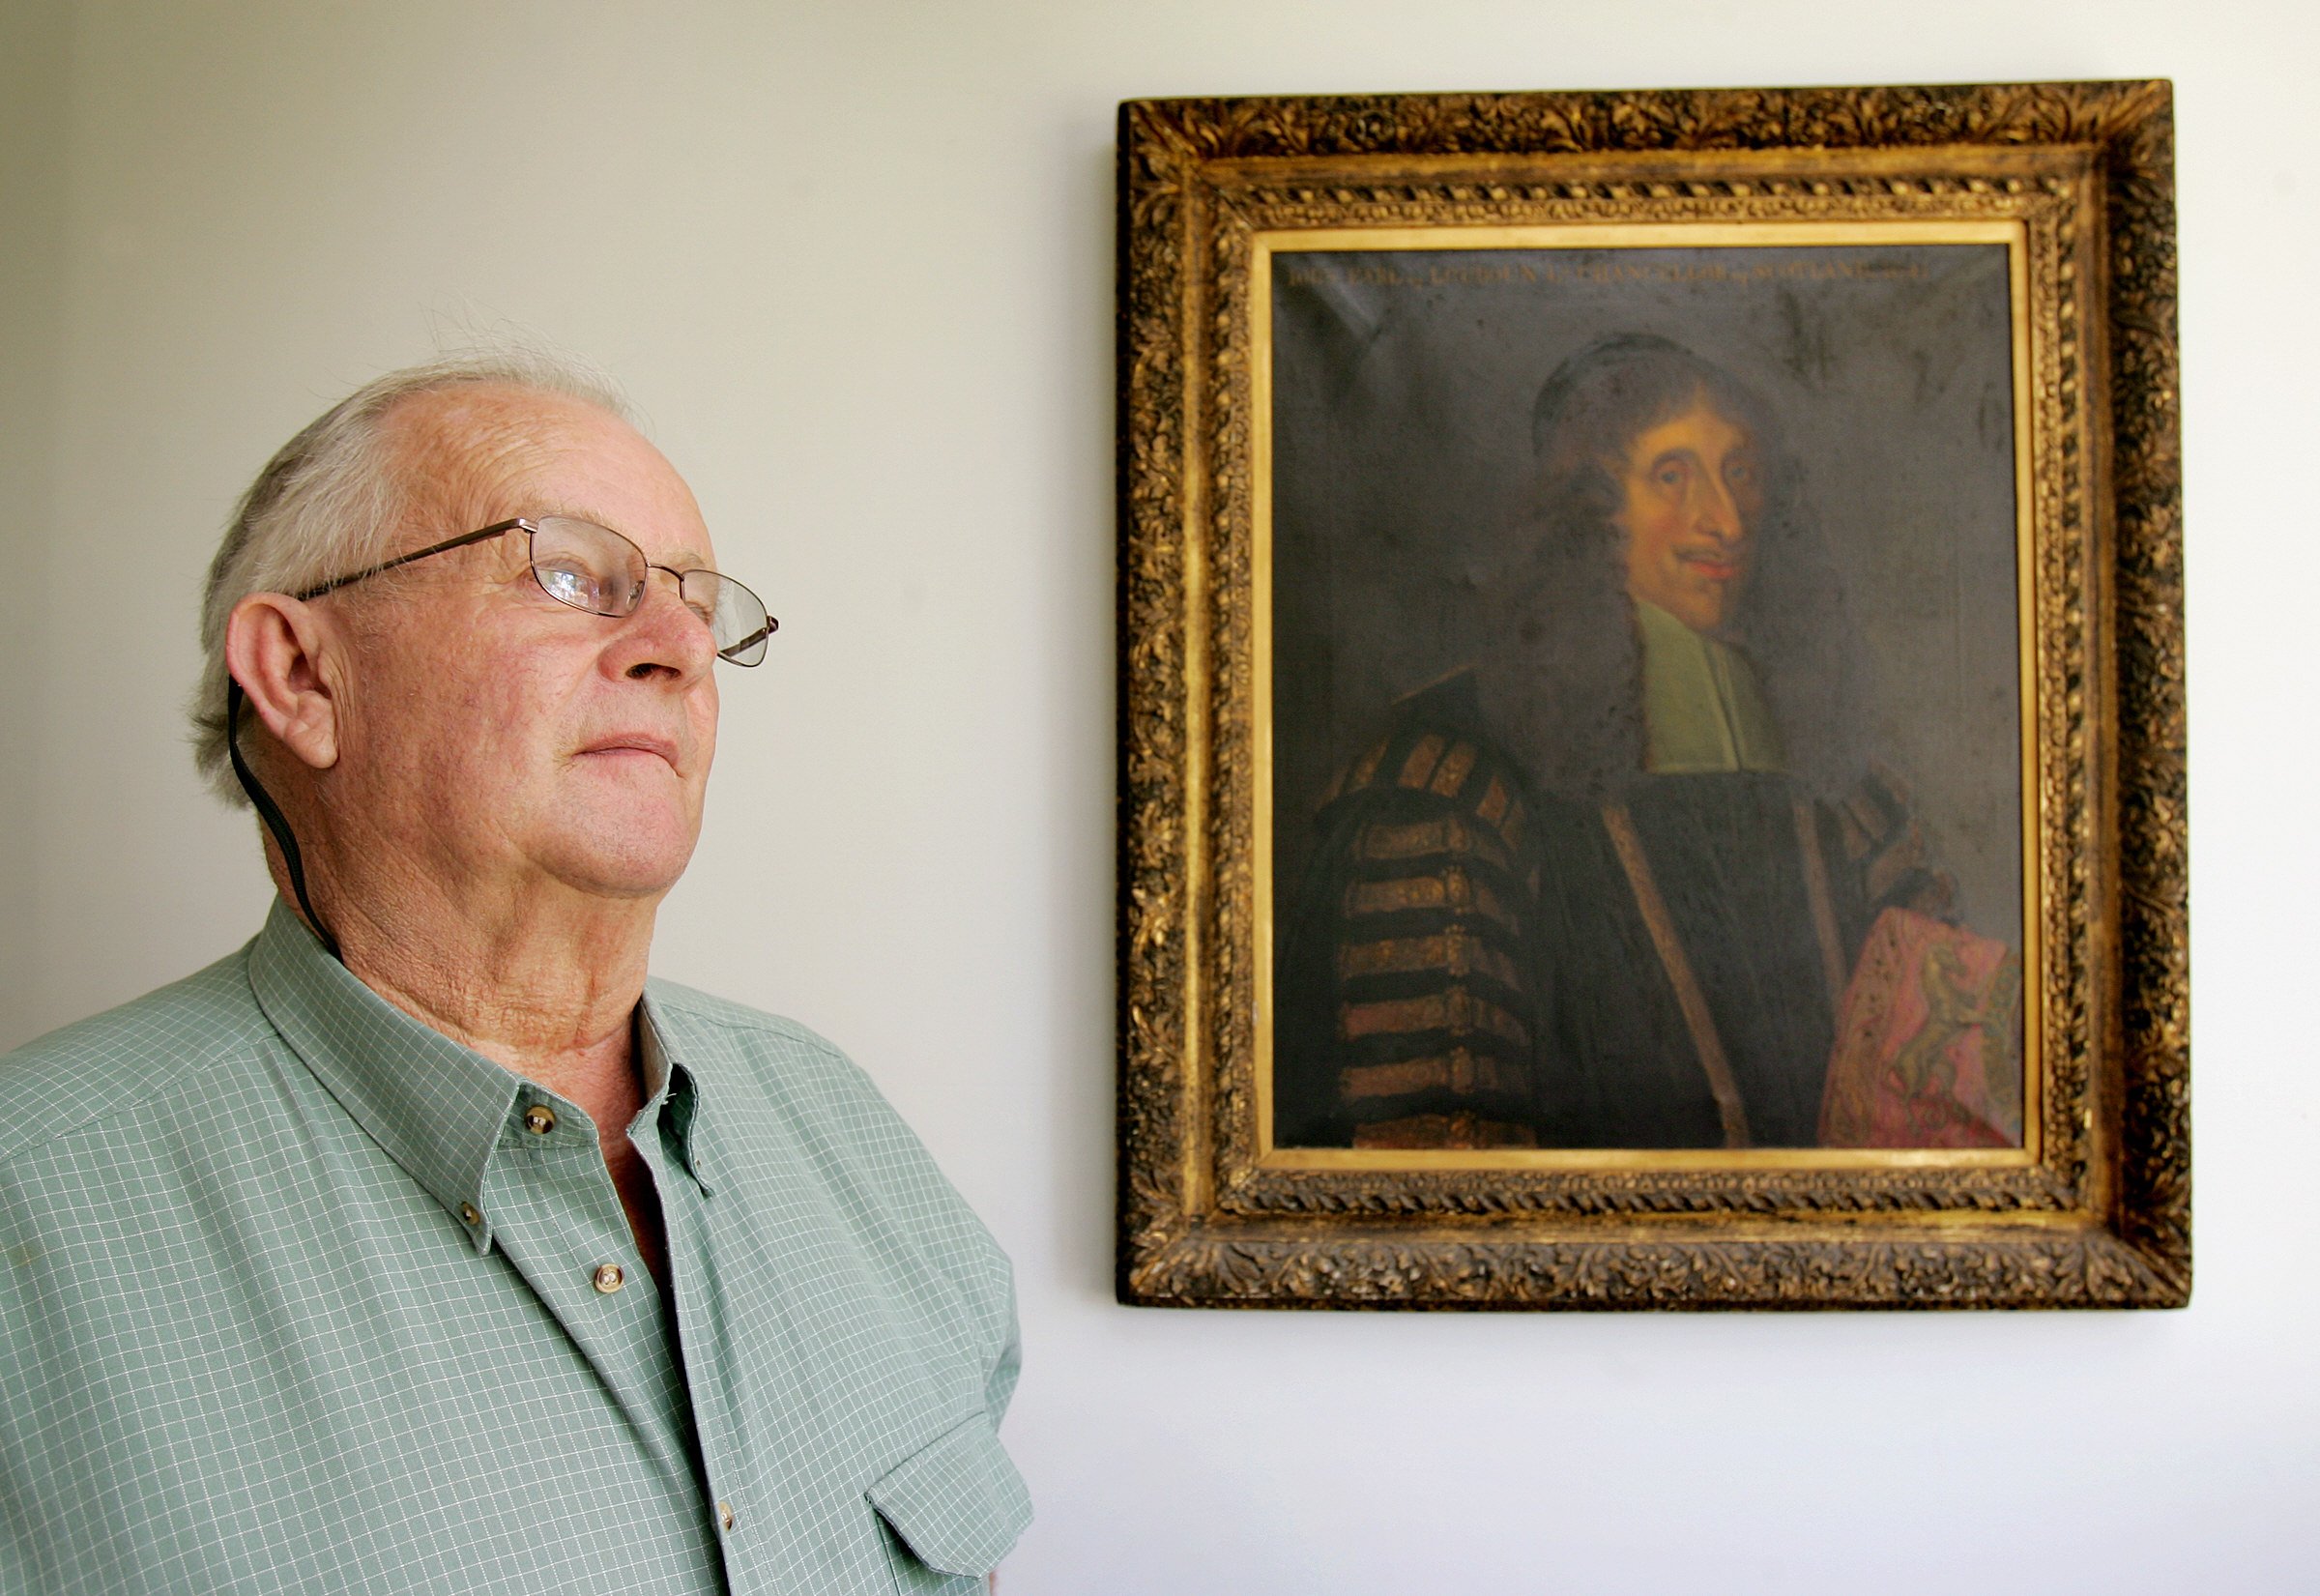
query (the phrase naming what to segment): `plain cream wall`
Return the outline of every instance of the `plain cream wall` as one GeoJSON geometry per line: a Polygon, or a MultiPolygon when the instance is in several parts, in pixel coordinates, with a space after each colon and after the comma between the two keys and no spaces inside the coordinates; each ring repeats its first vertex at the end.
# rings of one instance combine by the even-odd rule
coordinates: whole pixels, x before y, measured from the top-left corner
{"type": "Polygon", "coordinates": [[[0,14],[0,507],[11,576],[0,701],[0,1047],[132,995],[238,945],[265,901],[249,827],[198,789],[181,743],[196,583],[230,500],[271,450],[332,397],[461,327],[531,329],[622,375],[708,508],[725,565],[768,594],[784,624],[768,667],[732,676],[710,830],[662,924],[660,971],[806,1020],[850,1047],[905,1112],[1017,1258],[1030,1364],[1007,1432],[1041,1515],[1006,1572],[1007,1596],[1160,1592],[2298,1590],[2320,1582],[2320,1387],[2308,1349],[2320,1297],[2305,1205],[2320,1112],[2305,970],[2319,885],[2303,819],[2317,769],[2299,676],[2311,564],[2315,229],[2307,129],[2320,33],[2303,3],[1880,6],[1819,0],[1643,0],[1585,7],[1530,0],[1186,0],[1177,4],[896,3],[197,5],[11,0],[0,14]],[[1112,1304],[1112,127],[1116,100],[1159,94],[2169,76],[2177,80],[2197,829],[2198,1290],[2178,1315],[1555,1317],[1167,1314],[1112,1304]]]}
{"type": "MultiPolygon", "coordinates": [[[[0,11],[0,217],[9,219],[0,229],[0,552],[25,599],[0,627],[0,681],[18,685],[32,681],[45,653],[43,637],[51,606],[39,591],[48,569],[49,485],[57,433],[52,397],[58,375],[65,242],[63,141],[69,18],[61,7],[0,11]]],[[[0,1048],[30,1035],[40,1009],[34,822],[43,695],[16,687],[0,696],[0,1048]]]]}

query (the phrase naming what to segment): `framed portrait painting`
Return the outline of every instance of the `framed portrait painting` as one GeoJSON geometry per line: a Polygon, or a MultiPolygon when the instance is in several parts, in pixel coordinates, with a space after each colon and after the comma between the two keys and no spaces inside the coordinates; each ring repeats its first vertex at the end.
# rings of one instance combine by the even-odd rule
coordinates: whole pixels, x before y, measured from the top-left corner
{"type": "Polygon", "coordinates": [[[1562,1307],[2168,1305],[2189,1295],[2186,911],[2169,100],[2163,83],[2005,87],[1129,102],[1120,120],[1121,988],[1119,1294],[1182,1306],[1562,1307]]]}

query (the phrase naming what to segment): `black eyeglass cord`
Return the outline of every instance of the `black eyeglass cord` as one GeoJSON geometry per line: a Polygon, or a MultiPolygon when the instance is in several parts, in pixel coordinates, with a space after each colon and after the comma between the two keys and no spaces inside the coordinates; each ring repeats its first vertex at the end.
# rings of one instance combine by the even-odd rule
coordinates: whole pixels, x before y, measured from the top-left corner
{"type": "Polygon", "coordinates": [[[245,694],[229,672],[225,732],[230,764],[240,783],[281,850],[299,906],[331,957],[344,963],[338,943],[315,911],[308,896],[300,848],[283,814],[263,789],[245,761],[238,744],[238,720],[245,694]]]}

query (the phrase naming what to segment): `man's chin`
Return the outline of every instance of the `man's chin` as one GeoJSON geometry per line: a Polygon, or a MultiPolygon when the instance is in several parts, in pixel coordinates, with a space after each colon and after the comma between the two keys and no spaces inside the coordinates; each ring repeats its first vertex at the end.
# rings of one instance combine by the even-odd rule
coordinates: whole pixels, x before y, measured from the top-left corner
{"type": "Polygon", "coordinates": [[[681,874],[669,875],[581,869],[556,871],[564,885],[585,897],[600,900],[606,907],[654,904],[672,889],[681,874]]]}
{"type": "Polygon", "coordinates": [[[1730,619],[1740,587],[1738,575],[1728,580],[1698,579],[1683,596],[1683,604],[1674,612],[1696,630],[1706,632],[1718,630],[1730,619]]]}
{"type": "Polygon", "coordinates": [[[624,827],[613,824],[568,839],[543,861],[551,874],[577,891],[618,901],[656,899],[671,890],[689,863],[698,831],[674,825],[664,816],[624,827]]]}
{"type": "Polygon", "coordinates": [[[1655,600],[1661,608],[1694,631],[1705,633],[1714,632],[1722,626],[1728,614],[1728,606],[1721,595],[1707,596],[1694,594],[1655,600]]]}

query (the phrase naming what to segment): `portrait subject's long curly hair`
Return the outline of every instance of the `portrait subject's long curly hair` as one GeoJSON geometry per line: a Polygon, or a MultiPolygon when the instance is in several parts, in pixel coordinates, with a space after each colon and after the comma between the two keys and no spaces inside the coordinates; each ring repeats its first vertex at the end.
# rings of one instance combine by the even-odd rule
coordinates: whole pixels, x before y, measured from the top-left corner
{"type": "Polygon", "coordinates": [[[1853,784],[1861,769],[1858,646],[1845,616],[1842,582],[1804,504],[1802,470],[1785,446],[1777,416],[1758,392],[1722,368],[1665,337],[1629,332],[1601,338],[1564,360],[1543,386],[1533,410],[1533,439],[1539,472],[1534,514],[1518,529],[1511,564],[1482,597],[1484,629],[1494,645],[1475,662],[1484,716],[1547,790],[1591,804],[1613,799],[1644,775],[1641,646],[1626,586],[1625,537],[1614,520],[1623,504],[1620,473],[1638,436],[1703,401],[1749,434],[1756,456],[1764,501],[1746,526],[1754,547],[1751,574],[1719,637],[1752,660],[1781,731],[1788,771],[1816,796],[1834,796],[1853,784]]]}

